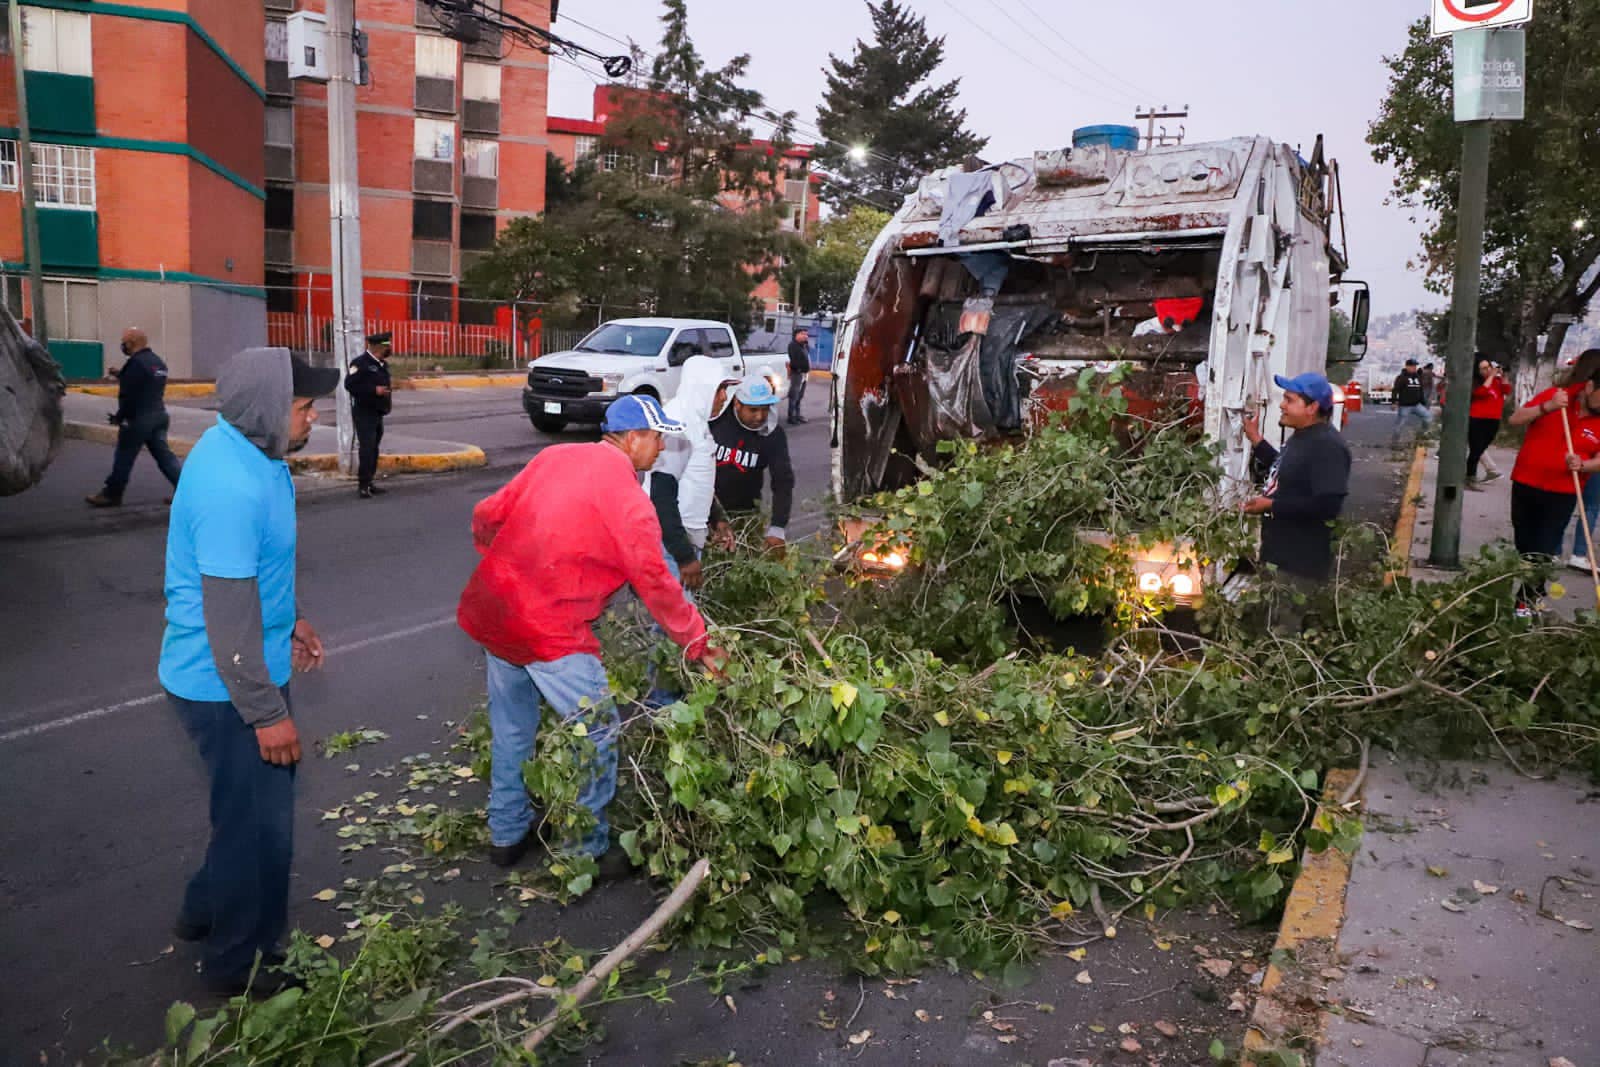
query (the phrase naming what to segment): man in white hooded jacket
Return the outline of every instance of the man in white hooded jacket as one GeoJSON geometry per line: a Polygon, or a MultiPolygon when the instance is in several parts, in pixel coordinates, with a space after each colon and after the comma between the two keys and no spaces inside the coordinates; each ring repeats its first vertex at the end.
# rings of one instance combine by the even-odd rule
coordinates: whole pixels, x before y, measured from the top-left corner
{"type": "Polygon", "coordinates": [[[662,525],[664,546],[686,589],[695,589],[701,584],[700,555],[720,517],[715,501],[716,447],[708,425],[728,404],[730,387],[737,384],[739,378],[728,375],[717,361],[707,356],[693,356],[683,364],[678,391],[665,407],[668,417],[684,425],[684,434],[674,436],[647,476],[646,485],[662,525]]]}

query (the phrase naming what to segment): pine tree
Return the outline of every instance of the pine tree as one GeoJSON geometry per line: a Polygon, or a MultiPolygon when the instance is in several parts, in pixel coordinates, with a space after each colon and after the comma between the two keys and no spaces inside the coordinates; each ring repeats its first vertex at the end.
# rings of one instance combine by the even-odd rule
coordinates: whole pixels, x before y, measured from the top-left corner
{"type": "Polygon", "coordinates": [[[922,175],[979,153],[988,141],[964,129],[966,112],[955,105],[961,79],[936,84],[930,80],[944,60],[944,38],[929,36],[924,19],[896,0],[867,4],[873,23],[873,41],[858,41],[848,62],[830,54],[825,99],[818,111],[818,125],[830,142],[818,147],[817,162],[837,177],[822,188],[824,200],[843,210],[863,199],[893,211],[922,175]],[[850,149],[861,145],[869,153],[864,160],[851,159],[850,149]]]}

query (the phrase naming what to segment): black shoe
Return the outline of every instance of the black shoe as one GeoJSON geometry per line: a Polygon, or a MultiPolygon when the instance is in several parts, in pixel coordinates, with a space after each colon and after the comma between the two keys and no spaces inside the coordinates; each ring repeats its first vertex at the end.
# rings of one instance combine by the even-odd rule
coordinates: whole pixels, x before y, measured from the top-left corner
{"type": "Polygon", "coordinates": [[[189,921],[180,917],[175,923],[172,929],[172,936],[179,941],[188,942],[196,942],[203,941],[210,934],[210,924],[189,921]]]}
{"type": "Polygon", "coordinates": [[[613,847],[597,859],[597,870],[596,882],[609,882],[629,876],[633,870],[632,862],[625,850],[619,847],[613,847]]]}
{"type": "Polygon", "coordinates": [[[363,499],[369,499],[373,498],[375,494],[373,488],[369,486],[363,486],[358,489],[358,496],[363,499]]]}
{"type": "Polygon", "coordinates": [[[121,498],[112,497],[102,491],[85,498],[86,503],[96,508],[104,508],[121,506],[121,498]]]}
{"type": "Polygon", "coordinates": [[[211,991],[220,995],[232,997],[247,994],[258,999],[268,999],[290,988],[306,988],[303,979],[276,966],[269,966],[263,961],[263,966],[257,969],[253,976],[248,973],[234,978],[219,980],[207,980],[206,984],[211,991]]]}
{"type": "Polygon", "coordinates": [[[490,863],[502,868],[509,868],[517,864],[536,840],[539,822],[537,818],[520,840],[510,845],[503,846],[491,845],[489,852],[490,863]]]}
{"type": "Polygon", "coordinates": [[[388,491],[384,488],[377,485],[373,485],[368,488],[369,493],[373,495],[383,495],[388,491]]]}
{"type": "Polygon", "coordinates": [[[797,416],[795,420],[797,423],[804,424],[808,422],[809,420],[803,416],[797,416]]]}

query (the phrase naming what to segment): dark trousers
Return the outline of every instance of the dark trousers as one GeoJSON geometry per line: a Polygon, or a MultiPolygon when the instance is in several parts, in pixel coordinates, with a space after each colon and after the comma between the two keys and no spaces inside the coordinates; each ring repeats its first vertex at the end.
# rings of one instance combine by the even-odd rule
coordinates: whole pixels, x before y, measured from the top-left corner
{"type": "Polygon", "coordinates": [[[1469,445],[1467,475],[1469,479],[1476,479],[1480,460],[1497,435],[1500,427],[1500,420],[1496,418],[1475,418],[1469,418],[1468,437],[1469,445]]]}
{"type": "MultiPolygon", "coordinates": [[[[1575,494],[1554,492],[1512,482],[1511,515],[1515,547],[1520,554],[1537,562],[1544,563],[1560,555],[1564,533],[1571,519],[1578,498],[1575,494]]],[[[1527,584],[1519,590],[1519,597],[1526,600],[1535,600],[1544,595],[1544,582],[1527,584]]]]}
{"type": "MultiPolygon", "coordinates": [[[[208,979],[223,984],[247,977],[258,953],[272,951],[286,931],[288,886],[293,844],[293,803],[295,768],[272,765],[262,759],[254,729],[245,723],[230,702],[193,702],[168,693],[169,702],[198,750],[210,778],[209,810],[211,834],[204,861],[187,886],[179,919],[182,923],[210,929],[204,945],[203,967],[208,979]]],[[[282,689],[287,704],[288,686],[282,689]]]]}
{"type": "Polygon", "coordinates": [[[141,450],[147,448],[162,473],[173,486],[177,485],[181,470],[180,462],[169,446],[167,436],[170,419],[164,411],[135,417],[119,426],[112,470],[105,483],[104,496],[120,501],[129,482],[133,466],[141,450]]]}
{"type": "Polygon", "coordinates": [[[788,397],[788,419],[793,422],[801,417],[801,407],[808,380],[808,372],[800,373],[791,372],[790,391],[788,397]]]}
{"type": "Polygon", "coordinates": [[[363,488],[371,486],[377,470],[379,449],[383,434],[383,415],[355,409],[353,413],[353,423],[358,445],[358,485],[363,488]]]}

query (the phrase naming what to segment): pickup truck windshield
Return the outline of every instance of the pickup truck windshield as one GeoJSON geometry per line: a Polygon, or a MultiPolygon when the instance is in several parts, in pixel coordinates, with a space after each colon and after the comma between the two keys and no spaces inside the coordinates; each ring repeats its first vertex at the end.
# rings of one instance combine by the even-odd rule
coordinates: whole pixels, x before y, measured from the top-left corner
{"type": "Polygon", "coordinates": [[[652,357],[658,355],[671,332],[669,327],[630,326],[619,324],[607,324],[601,326],[581,341],[575,350],[581,352],[652,357]]]}

